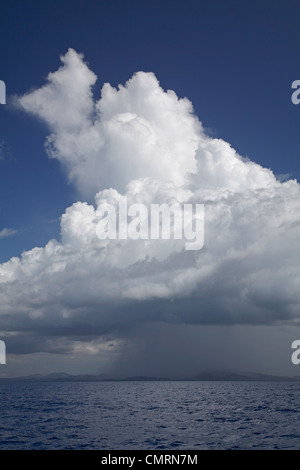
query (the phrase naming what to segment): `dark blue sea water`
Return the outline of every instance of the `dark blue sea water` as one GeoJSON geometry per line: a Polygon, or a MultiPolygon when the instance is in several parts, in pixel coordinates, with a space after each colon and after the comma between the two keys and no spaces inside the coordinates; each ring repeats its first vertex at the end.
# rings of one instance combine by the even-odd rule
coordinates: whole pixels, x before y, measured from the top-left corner
{"type": "Polygon", "coordinates": [[[168,450],[183,449],[195,450],[208,449],[300,449],[300,383],[259,382],[91,382],[53,383],[0,383],[0,449],[66,449],[153,450],[164,449],[168,450]]]}

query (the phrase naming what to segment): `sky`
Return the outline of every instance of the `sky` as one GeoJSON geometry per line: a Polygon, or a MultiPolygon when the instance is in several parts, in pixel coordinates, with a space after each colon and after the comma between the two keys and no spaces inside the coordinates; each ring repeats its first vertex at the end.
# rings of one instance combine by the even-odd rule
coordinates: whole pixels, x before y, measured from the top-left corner
{"type": "Polygon", "coordinates": [[[300,4],[295,0],[237,0],[121,0],[5,1],[1,3],[0,34],[0,79],[6,83],[6,104],[0,104],[0,339],[6,342],[7,364],[0,366],[0,377],[55,372],[106,374],[115,376],[146,375],[177,378],[192,376],[206,369],[245,371],[297,376],[300,369],[291,362],[291,343],[300,337],[300,233],[299,140],[300,106],[292,102],[292,82],[299,80],[300,4]],[[204,204],[204,244],[201,250],[185,250],[184,240],[100,240],[96,233],[102,205],[106,202],[117,208],[120,198],[125,196],[130,204],[204,204]]]}

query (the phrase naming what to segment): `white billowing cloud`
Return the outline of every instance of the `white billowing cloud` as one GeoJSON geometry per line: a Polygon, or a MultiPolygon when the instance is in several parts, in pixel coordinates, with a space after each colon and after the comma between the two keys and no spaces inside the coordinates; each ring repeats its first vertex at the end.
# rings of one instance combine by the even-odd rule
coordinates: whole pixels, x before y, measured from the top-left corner
{"type": "Polygon", "coordinates": [[[112,187],[123,190],[132,179],[143,177],[152,177],[162,181],[170,180],[179,185],[185,183],[185,172],[195,173],[196,167],[195,154],[199,138],[202,134],[201,125],[194,116],[191,103],[186,99],[179,100],[173,91],[163,92],[154,74],[140,72],[134,75],[124,86],[120,85],[118,91],[107,83],[103,85],[101,100],[94,102],[91,89],[97,79],[76,52],[71,49],[62,59],[63,65],[57,72],[49,74],[47,85],[20,98],[19,103],[25,110],[38,116],[48,124],[52,132],[47,141],[47,149],[50,156],[59,160],[65,167],[71,181],[75,183],[84,196],[93,196],[100,189],[112,187]]]}
{"type": "Polygon", "coordinates": [[[49,74],[47,85],[21,97],[19,101],[21,107],[45,121],[51,131],[46,143],[48,154],[61,162],[69,178],[80,191],[82,200],[67,208],[61,219],[61,241],[51,240],[46,246],[23,253],[22,258],[14,258],[0,266],[0,303],[3,328],[41,328],[50,332],[60,330],[74,334],[114,331],[139,322],[148,321],[198,323],[269,323],[298,321],[300,302],[298,255],[300,251],[300,187],[296,181],[279,182],[271,171],[239,156],[227,142],[207,136],[188,99],[179,99],[173,91],[163,91],[153,73],[137,72],[126,84],[116,89],[104,83],[99,101],[94,99],[92,91],[97,79],[76,51],[70,50],[62,59],[63,65],[57,72],[49,74]],[[96,231],[102,204],[107,203],[117,207],[121,196],[127,196],[128,204],[142,203],[149,207],[151,203],[199,203],[205,205],[205,245],[201,251],[185,251],[185,240],[99,240],[96,231]]]}
{"type": "Polygon", "coordinates": [[[57,72],[48,74],[48,84],[24,96],[20,100],[20,104],[25,110],[30,111],[46,121],[53,130],[57,129],[66,132],[74,132],[74,130],[80,130],[83,126],[88,124],[87,118],[93,110],[91,87],[96,81],[96,77],[94,73],[88,69],[82,60],[82,56],[70,49],[67,54],[60,58],[63,64],[57,72]]]}
{"type": "Polygon", "coordinates": [[[64,166],[70,179],[85,197],[93,197],[99,190],[112,187],[123,192],[130,181],[140,178],[153,178],[162,182],[172,181],[177,187],[190,183],[191,175],[194,175],[195,184],[210,188],[227,188],[234,191],[274,186],[276,182],[273,173],[250,161],[244,161],[224,140],[207,138],[198,119],[194,114],[191,102],[187,98],[179,99],[172,90],[164,91],[153,73],[138,72],[124,85],[119,85],[118,90],[107,83],[102,86],[101,97],[97,102],[93,99],[92,88],[96,81],[96,77],[83,61],[82,56],[71,49],[62,59],[63,65],[58,71],[49,74],[47,84],[41,88],[23,96],[19,100],[21,107],[45,121],[51,130],[46,146],[50,156],[59,160],[64,166]]]}
{"type": "Polygon", "coordinates": [[[277,186],[276,180],[272,172],[251,161],[241,158],[229,144],[221,139],[208,139],[198,146],[196,155],[197,161],[197,174],[195,179],[197,186],[201,188],[226,189],[235,192],[242,192],[262,188],[271,188],[277,186]]]}

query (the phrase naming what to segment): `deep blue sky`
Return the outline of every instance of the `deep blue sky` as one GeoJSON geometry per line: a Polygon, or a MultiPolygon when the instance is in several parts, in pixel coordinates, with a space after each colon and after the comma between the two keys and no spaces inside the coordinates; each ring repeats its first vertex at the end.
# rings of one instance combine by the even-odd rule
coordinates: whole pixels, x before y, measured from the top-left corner
{"type": "Polygon", "coordinates": [[[0,232],[4,227],[16,229],[18,233],[12,237],[0,239],[0,262],[35,246],[42,246],[52,237],[59,238],[59,218],[65,208],[77,199],[75,192],[67,183],[57,161],[47,159],[43,146],[48,130],[40,123],[11,107],[12,95],[23,93],[44,83],[46,75],[60,66],[59,56],[71,47],[85,55],[85,59],[99,78],[94,91],[99,98],[102,84],[107,81],[115,86],[124,82],[139,70],[154,72],[164,89],[173,89],[179,97],[187,96],[192,102],[196,113],[211,135],[227,140],[239,153],[272,170],[277,174],[287,174],[300,181],[300,164],[299,139],[300,107],[291,103],[291,83],[300,77],[299,60],[300,38],[300,2],[296,0],[238,0],[148,0],[105,0],[73,0],[13,1],[3,0],[1,4],[0,31],[0,78],[7,83],[7,105],[0,105],[0,139],[3,157],[0,161],[0,232]]]}

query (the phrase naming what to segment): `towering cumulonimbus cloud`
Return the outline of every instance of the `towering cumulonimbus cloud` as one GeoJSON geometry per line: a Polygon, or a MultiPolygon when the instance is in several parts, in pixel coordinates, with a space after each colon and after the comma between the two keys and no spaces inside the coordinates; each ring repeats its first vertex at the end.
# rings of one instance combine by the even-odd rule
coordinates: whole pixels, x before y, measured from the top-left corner
{"type": "Polygon", "coordinates": [[[177,185],[184,185],[186,173],[196,173],[196,162],[195,153],[198,145],[199,135],[203,135],[201,125],[193,114],[191,103],[187,99],[179,100],[173,91],[163,92],[154,74],[140,72],[134,75],[127,83],[116,90],[107,83],[103,86],[100,100],[95,102],[92,95],[92,87],[95,83],[96,77],[83,62],[82,57],[70,49],[62,59],[63,65],[57,72],[49,74],[47,85],[20,98],[19,103],[25,110],[38,116],[48,124],[51,130],[46,145],[49,155],[59,160],[64,166],[70,179],[85,197],[93,197],[98,190],[112,187],[123,191],[128,183],[133,179],[149,177],[164,181],[172,181],[177,185]]]}
{"type": "Polygon", "coordinates": [[[45,143],[48,155],[60,161],[69,179],[78,189],[81,200],[66,209],[61,218],[61,240],[50,240],[45,247],[33,249],[0,265],[0,327],[9,329],[38,328],[52,332],[61,329],[71,335],[81,332],[84,324],[86,333],[119,331],[135,323],[155,321],[194,324],[259,323],[298,322],[300,302],[298,253],[300,248],[300,185],[294,180],[279,182],[270,170],[242,157],[225,141],[207,136],[188,99],[179,99],[173,91],[164,91],[153,73],[138,72],[117,90],[107,83],[103,85],[100,98],[95,100],[93,94],[97,92],[95,74],[88,68],[81,55],[71,49],[61,58],[63,64],[55,73],[50,73],[44,86],[19,97],[18,103],[23,110],[45,121],[50,131],[45,143]],[[126,196],[129,204],[137,202],[147,205],[154,203],[199,203],[205,205],[205,243],[201,251],[186,252],[183,240],[99,240],[96,233],[100,207],[104,200],[116,206],[121,196],[126,196]]]}
{"type": "Polygon", "coordinates": [[[187,98],[179,99],[173,91],[164,91],[153,73],[137,72],[124,86],[120,85],[117,90],[107,83],[102,87],[101,98],[94,102],[92,90],[97,78],[83,61],[83,57],[71,49],[62,59],[63,65],[58,71],[49,74],[47,85],[21,97],[19,103],[22,108],[44,120],[52,132],[47,138],[46,147],[49,155],[59,160],[65,168],[69,178],[81,192],[83,197],[92,197],[101,189],[114,188],[122,192],[131,181],[141,178],[151,178],[162,182],[171,182],[177,186],[190,185],[191,176],[198,188],[224,188],[235,192],[276,185],[275,178],[271,172],[250,161],[245,161],[224,141],[207,137],[198,118],[194,114],[191,102],[187,98]]]}

